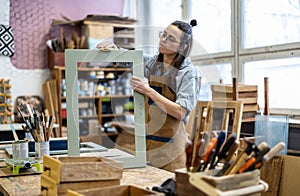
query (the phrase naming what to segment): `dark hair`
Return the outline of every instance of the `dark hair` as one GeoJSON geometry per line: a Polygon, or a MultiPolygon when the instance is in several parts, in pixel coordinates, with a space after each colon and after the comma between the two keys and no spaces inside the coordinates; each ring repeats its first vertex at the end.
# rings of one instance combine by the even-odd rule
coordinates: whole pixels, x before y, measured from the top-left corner
{"type": "MultiPolygon", "coordinates": [[[[171,23],[171,25],[173,25],[180,29],[183,33],[180,44],[180,48],[184,50],[179,50],[176,55],[173,62],[173,67],[175,68],[171,73],[170,77],[167,82],[169,86],[175,86],[175,78],[179,69],[181,68],[181,66],[185,59],[190,53],[192,46],[193,41],[192,28],[193,27],[197,25],[197,21],[195,19],[191,20],[190,24],[186,23],[187,22],[177,20],[171,23]],[[185,46],[186,44],[186,48],[184,48],[185,46]]],[[[156,59],[155,64],[158,64],[163,62],[163,54],[159,53],[156,59]]],[[[150,75],[156,70],[152,69],[153,70],[148,73],[150,75]]]]}
{"type": "MultiPolygon", "coordinates": [[[[178,51],[177,55],[175,57],[173,66],[178,69],[179,69],[181,65],[185,59],[190,53],[192,46],[193,42],[192,27],[196,26],[197,25],[197,21],[194,19],[190,21],[190,24],[186,23],[187,22],[177,20],[171,23],[171,25],[173,25],[180,29],[183,33],[180,44],[180,48],[182,48],[186,47],[185,49],[178,51]]],[[[163,61],[163,55],[161,54],[160,53],[157,60],[161,62],[163,61]]]]}

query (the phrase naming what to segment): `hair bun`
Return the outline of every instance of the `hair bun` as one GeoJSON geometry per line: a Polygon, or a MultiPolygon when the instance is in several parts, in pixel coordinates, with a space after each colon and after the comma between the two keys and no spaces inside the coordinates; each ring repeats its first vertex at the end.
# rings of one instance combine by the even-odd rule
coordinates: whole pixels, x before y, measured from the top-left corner
{"type": "Polygon", "coordinates": [[[190,21],[190,24],[192,27],[197,26],[197,21],[198,20],[194,19],[190,21]]]}

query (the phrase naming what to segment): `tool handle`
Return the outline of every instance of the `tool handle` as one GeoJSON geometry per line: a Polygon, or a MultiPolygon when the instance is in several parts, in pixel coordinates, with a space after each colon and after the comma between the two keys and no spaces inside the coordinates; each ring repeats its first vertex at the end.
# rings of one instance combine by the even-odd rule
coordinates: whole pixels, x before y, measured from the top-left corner
{"type": "Polygon", "coordinates": [[[219,151],[218,158],[218,159],[222,159],[226,158],[227,153],[230,149],[234,143],[236,139],[236,134],[232,134],[228,139],[227,141],[220,152],[219,151]]]}
{"type": "Polygon", "coordinates": [[[200,148],[204,149],[203,148],[204,139],[201,139],[196,146],[196,150],[194,159],[192,165],[192,172],[197,172],[199,170],[200,164],[200,158],[203,156],[199,154],[202,152],[200,152],[200,148]]]}
{"type": "Polygon", "coordinates": [[[192,143],[188,143],[187,142],[185,151],[186,153],[186,170],[189,171],[190,171],[190,169],[192,161],[192,155],[193,147],[192,143]]]}
{"type": "Polygon", "coordinates": [[[240,167],[237,173],[241,173],[247,170],[255,161],[256,160],[255,157],[251,157],[242,167],[240,167]]]}
{"type": "Polygon", "coordinates": [[[263,158],[263,162],[267,162],[268,161],[272,158],[278,153],[285,147],[285,143],[284,142],[280,142],[272,148],[271,149],[263,158]]]}

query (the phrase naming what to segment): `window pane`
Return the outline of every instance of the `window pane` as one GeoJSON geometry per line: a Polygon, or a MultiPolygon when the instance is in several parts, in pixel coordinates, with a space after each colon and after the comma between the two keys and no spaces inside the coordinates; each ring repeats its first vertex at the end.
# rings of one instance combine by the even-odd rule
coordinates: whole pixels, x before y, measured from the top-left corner
{"type": "Polygon", "coordinates": [[[194,37],[195,41],[207,50],[208,53],[226,52],[231,50],[231,7],[230,0],[221,0],[223,1],[215,0],[191,0],[192,4],[191,9],[192,9],[192,13],[191,17],[197,20],[198,24],[193,30],[194,32],[194,37]]]}
{"type": "Polygon", "coordinates": [[[300,95],[300,90],[297,86],[300,82],[299,74],[300,72],[300,57],[296,58],[291,58],[272,60],[266,60],[260,61],[248,62],[244,64],[244,78],[245,84],[254,84],[258,85],[258,103],[262,108],[264,105],[264,77],[269,77],[269,100],[270,108],[279,108],[296,109],[300,109],[300,103],[299,99],[300,95]]]}
{"type": "Polygon", "coordinates": [[[153,12],[151,16],[153,20],[152,22],[154,22],[152,24],[156,26],[162,26],[164,27],[168,25],[172,22],[176,20],[181,20],[182,16],[182,13],[181,0],[150,0],[152,1],[148,1],[152,4],[153,12]]]}
{"type": "Polygon", "coordinates": [[[242,42],[243,48],[249,48],[280,44],[286,43],[299,42],[300,40],[300,6],[299,0],[243,0],[242,15],[243,13],[242,26],[242,42]]]}
{"type": "Polygon", "coordinates": [[[202,64],[197,66],[198,69],[201,74],[202,79],[201,80],[200,100],[206,100],[211,99],[211,92],[210,85],[219,84],[221,79],[223,82],[223,84],[228,84],[232,83],[232,65],[229,63],[224,63],[222,64],[213,64],[215,65],[209,64],[202,64]]]}

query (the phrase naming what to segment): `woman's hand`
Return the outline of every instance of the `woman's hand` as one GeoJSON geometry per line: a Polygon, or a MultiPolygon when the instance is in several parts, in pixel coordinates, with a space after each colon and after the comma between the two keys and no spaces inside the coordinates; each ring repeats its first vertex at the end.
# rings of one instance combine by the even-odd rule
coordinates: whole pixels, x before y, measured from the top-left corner
{"type": "Polygon", "coordinates": [[[142,78],[134,76],[132,76],[130,80],[130,84],[133,89],[138,92],[142,94],[143,94],[147,95],[147,91],[148,93],[150,89],[148,82],[149,81],[145,78],[142,78]]]}
{"type": "Polygon", "coordinates": [[[106,42],[102,42],[96,45],[97,50],[98,49],[105,50],[117,50],[118,48],[113,42],[105,41],[106,42]]]}

